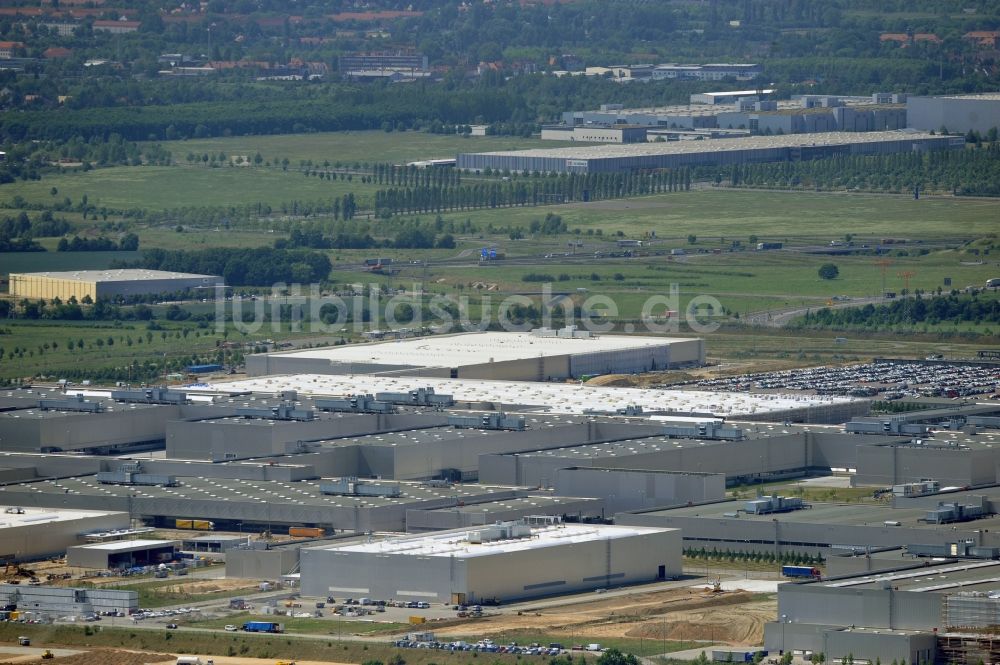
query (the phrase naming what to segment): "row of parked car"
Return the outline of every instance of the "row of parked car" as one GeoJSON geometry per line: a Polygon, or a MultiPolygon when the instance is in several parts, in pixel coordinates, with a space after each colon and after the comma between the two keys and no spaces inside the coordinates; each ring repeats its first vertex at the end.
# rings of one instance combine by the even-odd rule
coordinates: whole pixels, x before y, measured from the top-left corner
{"type": "MultiPolygon", "coordinates": [[[[404,639],[394,642],[394,646],[402,648],[412,648],[435,649],[452,652],[460,651],[548,656],[557,656],[566,652],[563,646],[555,643],[545,646],[535,643],[528,645],[519,645],[514,642],[504,645],[495,643],[491,640],[484,640],[474,643],[469,643],[462,641],[447,642],[433,641],[419,641],[404,639]]],[[[600,645],[590,645],[594,651],[600,651],[600,645]]]]}
{"type": "MultiPolygon", "coordinates": [[[[179,608],[177,609],[154,610],[146,609],[141,609],[132,616],[133,620],[140,620],[156,618],[162,618],[170,616],[184,615],[201,611],[196,608],[179,608]]],[[[120,613],[118,616],[122,616],[120,613]]]]}

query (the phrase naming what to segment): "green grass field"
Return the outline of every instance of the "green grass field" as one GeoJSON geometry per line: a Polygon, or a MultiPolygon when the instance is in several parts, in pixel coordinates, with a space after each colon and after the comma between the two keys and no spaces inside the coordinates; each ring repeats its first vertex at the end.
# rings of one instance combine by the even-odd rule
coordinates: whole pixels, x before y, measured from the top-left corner
{"type": "MultiPolygon", "coordinates": [[[[180,654],[195,654],[213,656],[235,656],[273,660],[278,658],[327,662],[360,663],[377,660],[387,664],[397,655],[408,665],[429,665],[446,663],[450,665],[468,665],[478,661],[471,653],[421,649],[401,649],[378,642],[338,641],[333,635],[328,639],[314,639],[284,635],[213,633],[106,627],[100,624],[82,626],[0,623],[0,642],[12,644],[22,635],[30,637],[33,646],[110,648],[180,654]]],[[[523,658],[504,654],[490,654],[489,663],[523,663],[523,658]]],[[[547,662],[539,658],[527,662],[547,662]]]]}
{"type": "Polygon", "coordinates": [[[327,201],[353,191],[362,207],[376,187],[357,181],[331,181],[303,175],[291,167],[286,171],[275,169],[236,167],[213,168],[185,166],[144,166],[140,167],[115,167],[49,176],[39,181],[21,182],[0,186],[0,200],[9,204],[15,195],[20,195],[30,203],[51,204],[54,200],[49,190],[56,186],[59,198],[68,197],[75,203],[87,194],[89,204],[120,209],[144,208],[153,211],[189,207],[223,207],[258,203],[270,204],[275,210],[283,203],[295,201],[327,201]]]}
{"type": "Polygon", "coordinates": [[[165,142],[161,145],[172,153],[175,161],[183,162],[190,151],[196,154],[223,152],[227,155],[241,155],[252,158],[258,151],[265,160],[287,159],[296,167],[300,160],[312,160],[315,164],[329,160],[332,164],[339,161],[345,164],[387,162],[396,163],[432,159],[454,158],[458,152],[481,152],[546,147],[559,147],[582,144],[513,137],[465,137],[454,135],[440,135],[417,132],[346,131],[309,134],[272,135],[202,139],[165,142]]]}
{"type": "MultiPolygon", "coordinates": [[[[299,618],[282,616],[275,619],[284,625],[285,631],[289,633],[330,635],[339,636],[368,635],[378,633],[393,634],[407,629],[409,624],[384,621],[353,621],[319,618],[299,618]]],[[[240,626],[247,621],[263,619],[246,612],[242,612],[219,618],[203,619],[179,619],[178,623],[186,627],[208,628],[221,630],[229,624],[240,626]]]]}
{"type": "MultiPolygon", "coordinates": [[[[108,268],[113,261],[133,261],[139,258],[140,252],[62,252],[48,251],[46,252],[6,252],[0,253],[0,273],[5,275],[9,273],[103,269],[108,268]]],[[[50,239],[44,239],[41,244],[48,245],[50,239]]]]}
{"type": "Polygon", "coordinates": [[[926,239],[981,236],[998,232],[995,200],[951,197],[913,199],[902,196],[848,193],[826,193],[709,189],[630,199],[571,204],[541,208],[510,208],[447,214],[445,218],[470,219],[481,225],[523,225],[550,212],[561,215],[570,228],[602,228],[606,236],[620,230],[629,238],[641,238],[653,230],[661,240],[685,243],[688,234],[695,234],[704,243],[735,240],[747,242],[750,235],[757,235],[760,241],[841,240],[847,233],[854,234],[856,243],[861,244],[884,237],[926,239]]]}

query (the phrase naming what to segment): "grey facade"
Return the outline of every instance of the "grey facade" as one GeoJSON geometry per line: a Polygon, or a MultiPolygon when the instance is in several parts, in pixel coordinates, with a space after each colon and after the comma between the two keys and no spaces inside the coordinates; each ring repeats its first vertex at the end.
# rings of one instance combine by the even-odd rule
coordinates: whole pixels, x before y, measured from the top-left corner
{"type": "Polygon", "coordinates": [[[310,548],[301,550],[301,577],[303,594],[309,596],[363,596],[372,598],[474,603],[492,599],[506,601],[642,582],[680,575],[681,569],[679,532],[655,529],[630,532],[613,527],[588,527],[567,524],[566,531],[595,530],[608,535],[592,538],[542,541],[532,538],[527,547],[463,544],[466,532],[443,532],[430,536],[414,536],[387,541],[388,548],[383,550],[378,543],[362,546],[310,548]],[[427,554],[417,554],[418,542],[430,538],[435,542],[425,546],[427,554]],[[438,544],[454,553],[433,553],[438,544]]]}
{"type": "Polygon", "coordinates": [[[944,562],[907,570],[887,571],[877,576],[862,575],[831,580],[781,584],[778,590],[778,620],[765,626],[765,649],[776,651],[793,650],[823,653],[828,663],[851,655],[856,660],[906,661],[912,663],[933,663],[939,654],[941,636],[948,641],[956,620],[964,632],[974,633],[991,627],[1000,604],[987,593],[994,588],[999,562],[944,562]]]}
{"type": "MultiPolygon", "coordinates": [[[[779,514],[752,515],[744,511],[745,502],[736,500],[673,509],[619,514],[614,518],[620,524],[681,529],[685,548],[696,549],[780,553],[795,552],[826,557],[845,552],[863,553],[868,549],[893,548],[914,544],[941,545],[968,540],[984,547],[1000,547],[1000,519],[995,516],[954,524],[932,524],[924,521],[930,507],[895,508],[868,504],[862,510],[852,506],[817,503],[805,509],[779,514]]],[[[895,559],[898,565],[907,565],[913,560],[898,549],[895,554],[888,553],[878,559],[895,559]]],[[[965,500],[938,494],[936,501],[965,500]]],[[[882,566],[871,562],[873,569],[882,566]]]]}
{"type": "Polygon", "coordinates": [[[162,446],[167,421],[179,416],[178,408],[173,406],[139,406],[130,409],[119,405],[115,408],[96,413],[53,410],[45,411],[35,408],[23,409],[0,413],[0,450],[24,452],[78,452],[111,453],[144,446],[162,446]]]}
{"type": "Polygon", "coordinates": [[[80,588],[0,584],[0,605],[15,604],[19,610],[35,612],[52,616],[80,615],[116,611],[128,614],[138,610],[138,592],[101,589],[80,588]]]}
{"type": "Polygon", "coordinates": [[[652,507],[680,505],[724,500],[726,483],[724,474],[708,473],[682,473],[614,468],[572,467],[556,470],[553,486],[555,493],[564,496],[589,496],[602,497],[608,515],[623,511],[648,509],[652,507]]]}
{"type": "Polygon", "coordinates": [[[950,132],[962,132],[977,131],[984,134],[992,128],[1000,128],[1000,93],[993,94],[932,97],[908,97],[907,102],[908,127],[929,131],[938,131],[944,127],[950,132]]]}
{"type": "Polygon", "coordinates": [[[300,550],[297,546],[268,549],[236,548],[227,551],[225,561],[226,578],[234,578],[268,580],[278,580],[281,576],[293,573],[298,569],[300,550]]]}

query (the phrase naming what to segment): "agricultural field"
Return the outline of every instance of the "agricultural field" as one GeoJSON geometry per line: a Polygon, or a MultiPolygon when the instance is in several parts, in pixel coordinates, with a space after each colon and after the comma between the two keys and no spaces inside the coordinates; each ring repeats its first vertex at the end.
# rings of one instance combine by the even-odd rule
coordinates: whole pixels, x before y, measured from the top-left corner
{"type": "Polygon", "coordinates": [[[295,201],[328,201],[348,193],[354,193],[362,207],[377,187],[365,184],[356,179],[331,181],[314,177],[307,177],[292,167],[285,171],[280,169],[230,166],[215,168],[200,166],[167,166],[113,167],[53,175],[40,180],[0,186],[0,203],[11,204],[14,196],[19,195],[29,203],[45,205],[53,203],[51,189],[56,187],[60,199],[66,197],[77,203],[86,194],[89,205],[119,209],[143,209],[155,211],[189,207],[224,207],[260,203],[270,205],[277,210],[284,203],[295,201]]]}
{"type": "Polygon", "coordinates": [[[162,142],[162,146],[173,154],[175,161],[183,162],[189,152],[197,154],[222,152],[228,155],[241,155],[251,158],[258,153],[266,160],[287,159],[295,166],[302,160],[312,160],[315,164],[327,161],[344,164],[386,162],[398,164],[418,160],[454,158],[458,152],[483,152],[548,147],[560,147],[585,144],[570,142],[543,141],[539,139],[504,136],[466,137],[455,135],[441,135],[419,132],[345,131],[308,134],[272,135],[182,140],[162,142]]]}

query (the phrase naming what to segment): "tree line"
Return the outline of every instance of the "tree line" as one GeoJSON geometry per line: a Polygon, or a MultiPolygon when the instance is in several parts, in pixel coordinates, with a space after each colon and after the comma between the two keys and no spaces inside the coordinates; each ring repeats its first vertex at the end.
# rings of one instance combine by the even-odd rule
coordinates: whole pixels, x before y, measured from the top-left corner
{"type": "Polygon", "coordinates": [[[139,237],[134,233],[128,233],[118,241],[102,236],[95,238],[84,238],[74,235],[71,241],[63,237],[57,244],[57,251],[64,252],[122,251],[136,251],[139,247],[139,237]]]}
{"type": "Polygon", "coordinates": [[[814,160],[735,165],[723,170],[706,166],[696,169],[696,176],[721,182],[728,180],[729,186],[825,189],[857,189],[871,191],[904,192],[913,190],[946,191],[965,196],[1000,196],[1000,142],[975,144],[975,138],[965,150],[945,150],[866,156],[836,156],[814,160]]]}
{"type": "Polygon", "coordinates": [[[298,249],[281,249],[264,247],[251,249],[241,248],[212,248],[194,251],[182,250],[167,251],[159,248],[144,250],[140,259],[135,262],[114,262],[112,268],[139,268],[222,276],[227,286],[265,286],[281,282],[290,283],[312,283],[326,280],[332,268],[331,260],[322,252],[298,249]]]}
{"type": "Polygon", "coordinates": [[[985,323],[989,324],[1000,323],[1000,303],[997,299],[954,292],[950,294],[926,297],[919,294],[914,298],[905,298],[881,305],[868,304],[861,307],[831,309],[823,308],[806,314],[795,322],[798,327],[811,328],[880,328],[901,325],[916,325],[921,324],[934,325],[947,322],[969,322],[979,324],[985,323]]]}
{"type": "Polygon", "coordinates": [[[37,237],[54,237],[62,235],[70,231],[72,227],[66,220],[54,218],[51,211],[44,211],[36,220],[31,220],[28,214],[23,211],[16,216],[7,216],[0,223],[0,252],[42,252],[46,249],[33,239],[37,237]]]}
{"type": "MultiPolygon", "coordinates": [[[[549,205],[574,201],[591,201],[690,190],[692,179],[692,169],[684,168],[647,172],[604,173],[514,174],[504,171],[501,179],[454,186],[423,186],[403,187],[375,191],[374,208],[377,216],[384,217],[399,214],[523,206],[549,205]]],[[[488,170],[483,176],[502,175],[488,170]]]]}

